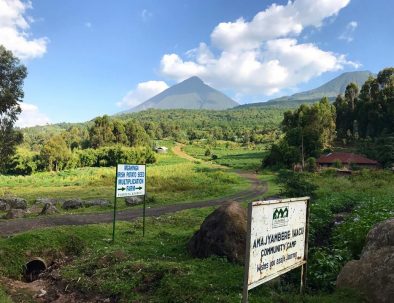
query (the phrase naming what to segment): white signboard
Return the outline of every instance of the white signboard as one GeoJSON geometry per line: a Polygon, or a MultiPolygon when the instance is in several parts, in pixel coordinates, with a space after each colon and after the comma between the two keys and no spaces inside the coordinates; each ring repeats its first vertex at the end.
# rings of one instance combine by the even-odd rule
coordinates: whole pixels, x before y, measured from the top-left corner
{"type": "Polygon", "coordinates": [[[249,221],[246,256],[245,275],[245,283],[246,291],[255,287],[280,275],[306,263],[307,215],[307,209],[309,197],[300,198],[252,202],[249,206],[249,221]]]}
{"type": "Polygon", "coordinates": [[[145,195],[146,173],[146,166],[144,165],[120,164],[117,165],[116,186],[116,197],[123,197],[134,196],[145,195]]]}

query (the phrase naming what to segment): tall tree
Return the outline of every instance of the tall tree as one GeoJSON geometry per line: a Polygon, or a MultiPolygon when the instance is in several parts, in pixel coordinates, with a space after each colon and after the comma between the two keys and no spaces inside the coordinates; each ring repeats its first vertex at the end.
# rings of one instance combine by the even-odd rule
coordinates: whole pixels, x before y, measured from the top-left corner
{"type": "Polygon", "coordinates": [[[24,96],[23,89],[23,82],[27,74],[26,67],[20,63],[19,59],[13,56],[12,52],[7,50],[2,46],[0,44],[0,171],[4,171],[6,165],[15,152],[16,145],[22,142],[22,134],[14,129],[14,125],[21,110],[19,104],[22,100],[24,96]]]}

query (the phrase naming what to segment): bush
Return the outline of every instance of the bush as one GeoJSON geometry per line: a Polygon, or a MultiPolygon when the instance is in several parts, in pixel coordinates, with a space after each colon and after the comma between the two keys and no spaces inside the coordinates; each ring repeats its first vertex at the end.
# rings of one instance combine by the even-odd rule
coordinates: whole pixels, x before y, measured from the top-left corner
{"type": "Polygon", "coordinates": [[[208,148],[207,148],[204,154],[206,156],[210,156],[211,154],[211,150],[208,148]]]}
{"type": "Polygon", "coordinates": [[[315,191],[317,190],[317,186],[310,182],[306,174],[302,173],[298,173],[290,171],[285,170],[281,170],[278,175],[278,182],[282,184],[283,188],[281,194],[282,194],[288,197],[302,197],[306,196],[315,197],[315,191]]]}
{"type": "Polygon", "coordinates": [[[306,167],[307,171],[311,172],[315,172],[317,169],[316,158],[312,157],[309,157],[306,161],[306,167]]]}

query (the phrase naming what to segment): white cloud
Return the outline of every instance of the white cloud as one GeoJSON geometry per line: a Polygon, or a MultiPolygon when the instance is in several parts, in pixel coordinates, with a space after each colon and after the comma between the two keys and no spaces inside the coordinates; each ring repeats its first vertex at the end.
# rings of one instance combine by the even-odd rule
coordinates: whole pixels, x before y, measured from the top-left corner
{"type": "Polygon", "coordinates": [[[36,105],[27,103],[20,103],[20,106],[23,112],[19,115],[18,120],[16,123],[16,126],[21,127],[29,127],[39,125],[45,125],[49,123],[51,123],[50,119],[43,113],[39,111],[38,107],[36,105]]]}
{"type": "Polygon", "coordinates": [[[121,101],[117,103],[117,106],[124,108],[131,108],[136,106],[147,100],[152,97],[168,88],[168,86],[165,82],[161,81],[148,81],[139,83],[135,89],[128,92],[124,98],[121,101]]]}
{"type": "Polygon", "coordinates": [[[18,57],[22,59],[30,59],[42,56],[46,51],[48,40],[46,37],[36,38],[32,38],[29,31],[30,25],[34,21],[33,18],[25,14],[27,10],[32,8],[32,5],[30,1],[24,2],[17,0],[0,0],[0,43],[10,50],[18,57]]]}
{"type": "Polygon", "coordinates": [[[87,21],[87,23],[86,21],[84,25],[86,26],[84,27],[91,28],[92,27],[92,23],[87,21]]]}
{"type": "Polygon", "coordinates": [[[211,44],[219,50],[217,56],[206,43],[201,43],[198,47],[187,52],[185,58],[175,53],[162,55],[161,64],[161,73],[166,76],[179,81],[194,75],[201,77],[208,83],[216,87],[224,89],[233,89],[238,92],[270,95],[281,90],[309,80],[325,72],[340,70],[346,65],[358,66],[343,55],[320,49],[315,43],[299,43],[296,39],[306,27],[320,28],[327,18],[336,16],[342,8],[346,7],[350,0],[297,0],[283,5],[273,4],[265,10],[256,14],[250,22],[241,18],[233,22],[221,23],[215,27],[211,35],[211,44]]]}
{"type": "Polygon", "coordinates": [[[338,38],[342,40],[344,40],[348,42],[352,42],[354,38],[353,39],[353,35],[355,31],[358,26],[358,24],[356,21],[352,21],[348,23],[345,29],[342,33],[338,38]]]}

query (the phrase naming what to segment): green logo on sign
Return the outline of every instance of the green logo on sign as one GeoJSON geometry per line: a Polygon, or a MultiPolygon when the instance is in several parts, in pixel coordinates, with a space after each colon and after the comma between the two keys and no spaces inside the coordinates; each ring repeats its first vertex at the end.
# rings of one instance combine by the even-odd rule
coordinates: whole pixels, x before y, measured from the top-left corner
{"type": "Polygon", "coordinates": [[[285,208],[276,208],[273,214],[273,219],[286,218],[288,217],[288,207],[283,207],[285,208]]]}
{"type": "Polygon", "coordinates": [[[288,224],[289,216],[289,208],[290,207],[287,206],[283,207],[275,208],[273,214],[273,228],[285,226],[288,224]]]}

